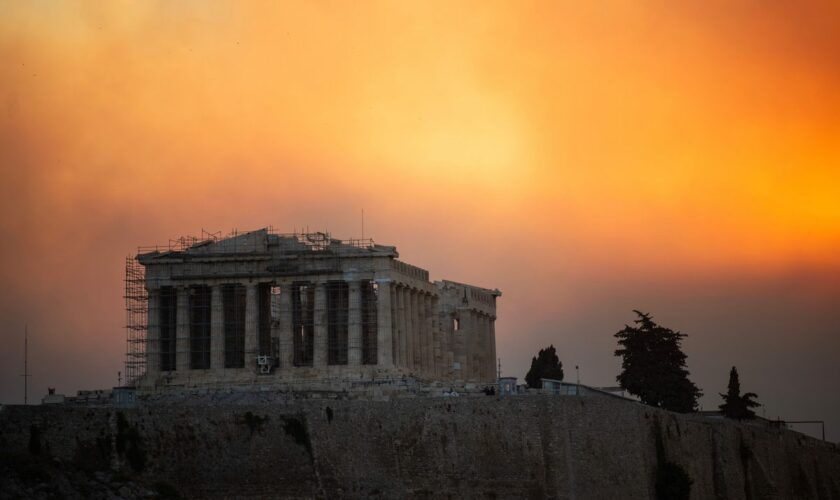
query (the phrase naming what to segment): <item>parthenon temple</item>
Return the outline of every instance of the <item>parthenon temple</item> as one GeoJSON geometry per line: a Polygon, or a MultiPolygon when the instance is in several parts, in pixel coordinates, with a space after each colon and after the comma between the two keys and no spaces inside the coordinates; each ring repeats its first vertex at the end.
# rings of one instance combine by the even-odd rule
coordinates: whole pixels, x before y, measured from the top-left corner
{"type": "Polygon", "coordinates": [[[286,384],[293,388],[327,390],[350,380],[383,383],[408,377],[421,383],[488,384],[496,382],[495,318],[499,291],[445,280],[430,282],[428,271],[398,260],[396,247],[374,244],[372,240],[336,240],[327,233],[277,234],[268,229],[196,241],[177,249],[151,249],[136,256],[147,298],[144,373],[137,373],[138,388],[221,386],[229,384],[286,384]]]}

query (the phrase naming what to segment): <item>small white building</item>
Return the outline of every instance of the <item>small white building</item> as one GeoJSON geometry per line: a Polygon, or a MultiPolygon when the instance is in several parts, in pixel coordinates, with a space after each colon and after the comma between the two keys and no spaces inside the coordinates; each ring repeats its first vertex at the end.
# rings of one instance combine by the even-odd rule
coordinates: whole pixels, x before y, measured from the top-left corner
{"type": "Polygon", "coordinates": [[[517,377],[500,377],[498,382],[499,386],[498,392],[499,396],[508,396],[517,394],[517,377]]]}
{"type": "Polygon", "coordinates": [[[48,394],[42,398],[42,404],[64,404],[66,397],[62,394],[55,394],[55,388],[48,388],[48,394]]]}
{"type": "Polygon", "coordinates": [[[130,408],[136,406],[136,388],[129,386],[124,386],[120,387],[114,387],[112,391],[112,402],[115,407],[122,408],[130,408]]]}
{"type": "Polygon", "coordinates": [[[617,397],[630,400],[637,400],[629,397],[621,387],[594,387],[581,384],[564,382],[560,380],[542,378],[542,388],[541,392],[547,394],[570,396],[578,395],[591,396],[606,396],[617,397]]]}

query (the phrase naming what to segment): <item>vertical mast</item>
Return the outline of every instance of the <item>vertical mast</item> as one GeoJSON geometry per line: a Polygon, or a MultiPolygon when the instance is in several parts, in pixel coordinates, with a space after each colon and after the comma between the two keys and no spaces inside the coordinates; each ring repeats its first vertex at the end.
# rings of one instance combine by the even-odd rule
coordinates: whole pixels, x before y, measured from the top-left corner
{"type": "Polygon", "coordinates": [[[28,380],[29,376],[28,371],[28,325],[25,325],[25,339],[24,362],[24,374],[22,375],[24,379],[24,405],[28,405],[28,380]]]}

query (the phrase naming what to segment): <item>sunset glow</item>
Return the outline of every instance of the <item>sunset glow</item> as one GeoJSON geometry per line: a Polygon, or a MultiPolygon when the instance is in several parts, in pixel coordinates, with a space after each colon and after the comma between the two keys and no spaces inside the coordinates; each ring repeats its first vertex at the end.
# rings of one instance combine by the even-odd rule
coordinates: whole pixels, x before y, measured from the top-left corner
{"type": "Polygon", "coordinates": [[[826,391],[839,373],[840,321],[840,4],[833,2],[590,2],[0,2],[0,8],[0,229],[1,330],[4,342],[0,399],[19,400],[18,338],[27,321],[35,340],[37,394],[67,379],[63,392],[115,383],[123,348],[122,264],[135,247],[206,230],[324,228],[344,238],[361,236],[361,210],[365,210],[365,235],[396,247],[407,260],[454,279],[502,289],[496,339],[504,368],[521,378],[536,350],[553,341],[564,364],[580,364],[591,383],[614,384],[617,371],[612,334],[632,319],[631,308],[647,309],[662,323],[687,333],[688,365],[713,406],[733,363],[774,414],[832,420],[835,441],[840,423],[840,403],[819,404],[786,383],[792,370],[802,383],[826,391]]]}

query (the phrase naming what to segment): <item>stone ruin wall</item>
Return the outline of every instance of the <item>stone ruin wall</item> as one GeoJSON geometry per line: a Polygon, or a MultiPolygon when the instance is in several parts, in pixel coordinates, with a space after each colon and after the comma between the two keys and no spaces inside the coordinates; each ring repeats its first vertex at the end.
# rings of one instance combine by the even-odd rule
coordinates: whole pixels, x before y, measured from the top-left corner
{"type": "Polygon", "coordinates": [[[116,468],[139,479],[167,481],[187,497],[261,496],[381,497],[459,497],[653,498],[657,460],[678,462],[693,479],[692,498],[840,498],[840,449],[795,432],[680,415],[610,398],[525,396],[502,399],[488,397],[402,399],[386,402],[324,400],[257,406],[148,406],[121,412],[105,408],[5,407],[0,410],[0,449],[7,454],[26,454],[34,431],[42,454],[90,468],[116,468]],[[143,471],[132,472],[131,438],[143,457],[143,471]],[[117,453],[115,443],[121,441],[128,452],[117,453]]]}

